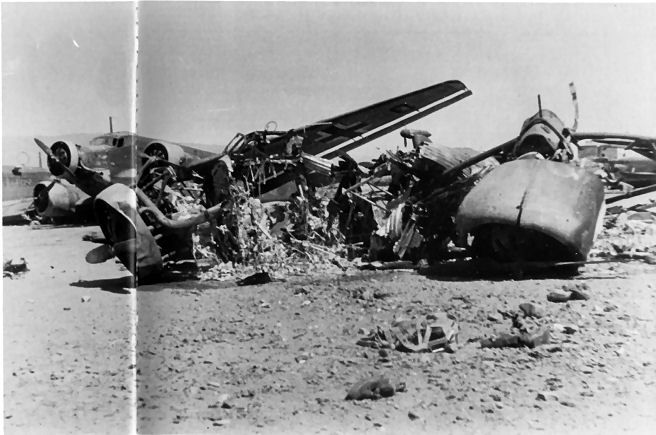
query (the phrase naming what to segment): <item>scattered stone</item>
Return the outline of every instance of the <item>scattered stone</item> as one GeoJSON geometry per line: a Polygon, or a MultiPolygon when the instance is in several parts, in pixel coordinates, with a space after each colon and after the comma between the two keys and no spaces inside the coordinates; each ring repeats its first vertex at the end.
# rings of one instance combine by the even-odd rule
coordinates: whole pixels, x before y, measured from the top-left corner
{"type": "Polygon", "coordinates": [[[587,293],[590,289],[588,284],[584,282],[576,282],[578,283],[567,284],[562,287],[563,291],[570,292],[570,300],[589,300],[587,293]]]}
{"type": "Polygon", "coordinates": [[[557,324],[557,323],[552,325],[552,330],[555,332],[562,333],[570,335],[575,333],[579,331],[578,327],[574,325],[565,325],[557,324]]]}
{"type": "Polygon", "coordinates": [[[221,389],[221,385],[220,384],[216,382],[210,382],[212,381],[208,382],[207,383],[207,387],[213,389],[218,390],[216,389],[221,389]]]}
{"type": "Polygon", "coordinates": [[[330,399],[326,398],[318,397],[314,400],[320,405],[324,405],[330,402],[330,399]]]}
{"type": "Polygon", "coordinates": [[[575,333],[578,332],[578,328],[575,326],[564,326],[563,332],[566,334],[570,335],[575,333]]]}
{"type": "Polygon", "coordinates": [[[229,424],[230,424],[231,420],[229,419],[221,419],[213,422],[213,426],[225,426],[229,424]]]}
{"type": "Polygon", "coordinates": [[[537,318],[541,318],[544,316],[544,312],[541,308],[536,306],[531,303],[523,303],[519,305],[519,309],[523,312],[524,316],[528,317],[537,318]]]}
{"type": "Polygon", "coordinates": [[[92,299],[91,298],[90,296],[82,296],[81,298],[81,302],[84,303],[88,302],[92,299]]]}
{"type": "Polygon", "coordinates": [[[300,364],[302,364],[306,362],[309,358],[309,355],[306,353],[302,353],[302,354],[295,357],[295,361],[300,364]]]}
{"type": "Polygon", "coordinates": [[[419,419],[420,417],[419,415],[414,412],[415,411],[410,410],[409,412],[408,410],[408,415],[409,419],[413,421],[419,419]]]}
{"type": "Polygon", "coordinates": [[[218,399],[218,403],[219,403],[221,408],[228,409],[232,408],[232,404],[229,401],[230,397],[229,394],[225,393],[220,395],[218,399]]]}
{"type": "Polygon", "coordinates": [[[570,299],[570,295],[571,294],[558,291],[553,291],[555,292],[552,292],[547,295],[547,299],[549,302],[560,303],[568,302],[570,299]]]}
{"type": "Polygon", "coordinates": [[[345,400],[360,400],[369,399],[376,400],[382,397],[389,397],[395,394],[395,390],[388,379],[382,376],[376,376],[361,381],[357,383],[349,390],[345,400]]]}
{"type": "Polygon", "coordinates": [[[237,281],[237,286],[247,286],[264,284],[272,282],[272,279],[268,272],[259,272],[252,275],[246,277],[237,281]]]}
{"type": "Polygon", "coordinates": [[[555,394],[548,392],[538,392],[536,398],[536,400],[540,401],[544,401],[553,400],[555,401],[559,399],[558,398],[555,394]]]}
{"type": "Polygon", "coordinates": [[[241,391],[240,396],[244,398],[252,398],[255,396],[255,392],[253,390],[249,389],[248,389],[244,391],[241,391]]]}
{"type": "Polygon", "coordinates": [[[497,323],[501,322],[500,321],[499,317],[493,314],[488,314],[487,316],[487,320],[491,322],[497,323]]]}
{"type": "Polygon", "coordinates": [[[570,294],[570,300],[589,300],[590,297],[587,294],[582,292],[578,290],[572,290],[570,294]]]}
{"type": "Polygon", "coordinates": [[[581,300],[588,300],[589,296],[580,289],[586,289],[588,288],[586,284],[577,284],[574,286],[563,286],[563,291],[558,291],[550,292],[547,296],[547,300],[551,302],[558,303],[562,303],[570,301],[581,300]]]}
{"type": "Polygon", "coordinates": [[[549,329],[544,329],[533,334],[525,333],[517,335],[503,333],[496,337],[491,339],[484,339],[480,341],[481,348],[494,348],[517,347],[525,347],[534,348],[549,343],[550,339],[549,329]]]}

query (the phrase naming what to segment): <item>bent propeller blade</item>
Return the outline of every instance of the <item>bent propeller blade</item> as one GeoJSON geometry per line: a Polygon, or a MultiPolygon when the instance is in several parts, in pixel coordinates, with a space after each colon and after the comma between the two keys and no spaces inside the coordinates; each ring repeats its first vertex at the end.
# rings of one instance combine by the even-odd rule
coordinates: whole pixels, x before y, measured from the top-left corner
{"type": "Polygon", "coordinates": [[[64,168],[64,169],[70,176],[75,177],[75,174],[71,171],[69,167],[61,163],[57,157],[54,154],[50,148],[48,148],[46,144],[37,138],[34,139],[38,147],[46,154],[48,158],[55,162],[59,165],[64,168]]]}

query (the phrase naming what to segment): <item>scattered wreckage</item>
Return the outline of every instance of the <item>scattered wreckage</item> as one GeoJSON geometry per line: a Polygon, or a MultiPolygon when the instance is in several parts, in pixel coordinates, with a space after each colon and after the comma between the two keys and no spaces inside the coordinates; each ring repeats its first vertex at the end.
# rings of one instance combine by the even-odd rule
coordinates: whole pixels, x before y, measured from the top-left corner
{"type": "MultiPolygon", "coordinates": [[[[107,242],[86,255],[89,262],[99,262],[115,257],[141,280],[155,276],[168,265],[194,259],[193,233],[199,223],[209,222],[210,237],[222,260],[240,262],[243,256],[240,244],[239,224],[235,211],[243,205],[244,191],[250,197],[271,194],[268,199],[276,199],[276,193],[288,200],[290,190],[304,209],[307,205],[306,194],[311,192],[307,181],[331,176],[332,163],[327,160],[390,132],[402,125],[423,117],[472,94],[460,81],[448,81],[322,121],[285,132],[264,130],[245,135],[238,134],[223,153],[189,162],[181,162],[152,155],[142,165],[133,186],[114,183],[73,155],[74,146],[66,148],[71,153],[58,153],[57,143],[50,148],[36,138],[37,145],[48,155],[48,164],[52,173],[70,181],[93,199],[94,212],[107,242]]],[[[264,227],[259,230],[271,237],[264,227]]],[[[306,215],[305,210],[296,210],[306,215]]]]}
{"type": "MultiPolygon", "coordinates": [[[[265,272],[267,264],[275,268],[285,257],[299,254],[311,260],[319,254],[341,267],[339,257],[362,255],[368,261],[397,260],[439,262],[459,255],[492,259],[497,262],[562,266],[573,272],[586,261],[605,216],[604,182],[611,178],[599,162],[579,158],[578,140],[611,140],[612,135],[583,134],[565,126],[555,113],[541,108],[524,122],[517,137],[480,154],[472,149],[434,146],[427,131],[403,129],[400,136],[412,142],[412,149],[386,153],[373,162],[358,164],[345,152],[472,94],[462,83],[452,80],[327,120],[288,131],[268,129],[234,137],[223,153],[185,162],[174,162],[157,155],[146,156],[132,186],[113,183],[81,162],[61,158],[37,139],[38,146],[48,154],[49,167],[93,198],[93,209],[106,241],[87,255],[87,261],[94,263],[117,257],[140,281],[158,277],[161,271],[188,261],[194,266],[200,258],[213,257],[220,272],[223,264],[250,263],[256,272],[265,272]],[[328,159],[341,157],[337,163],[328,159]]],[[[634,137],[634,146],[645,156],[653,158],[654,139],[634,137]]]]}
{"type": "Polygon", "coordinates": [[[541,110],[525,121],[518,137],[488,151],[479,154],[467,149],[434,147],[425,134],[405,131],[405,135],[413,137],[415,151],[401,161],[396,156],[390,155],[391,164],[403,165],[413,178],[401,189],[403,200],[393,211],[384,227],[376,233],[382,240],[376,248],[382,245],[401,258],[425,258],[437,260],[446,258],[450,241],[474,256],[491,258],[500,262],[528,262],[577,263],[586,259],[603,219],[604,189],[601,179],[576,164],[576,146],[571,142],[561,121],[552,111],[541,110]]]}
{"type": "Polygon", "coordinates": [[[14,277],[19,277],[29,271],[27,263],[25,259],[21,257],[20,260],[16,261],[13,259],[4,262],[3,271],[3,277],[7,277],[14,280],[14,277]]]}

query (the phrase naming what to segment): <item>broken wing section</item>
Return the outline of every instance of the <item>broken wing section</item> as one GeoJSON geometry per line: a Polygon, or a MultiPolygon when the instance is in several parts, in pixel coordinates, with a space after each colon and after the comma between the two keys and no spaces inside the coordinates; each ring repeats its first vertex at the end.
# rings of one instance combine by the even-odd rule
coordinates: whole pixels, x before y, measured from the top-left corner
{"type": "Polygon", "coordinates": [[[588,140],[592,141],[597,144],[613,146],[624,147],[628,150],[631,150],[649,159],[656,161],[656,138],[630,135],[621,135],[609,133],[592,133],[576,132],[572,134],[573,139],[577,141],[588,140]]]}
{"type": "Polygon", "coordinates": [[[461,81],[453,80],[438,84],[403,95],[357,110],[337,116],[318,122],[299,131],[304,137],[303,146],[304,152],[328,159],[334,158],[343,152],[347,152],[368,142],[376,139],[404,125],[412,122],[450,105],[472,94],[472,93],[461,81]]]}

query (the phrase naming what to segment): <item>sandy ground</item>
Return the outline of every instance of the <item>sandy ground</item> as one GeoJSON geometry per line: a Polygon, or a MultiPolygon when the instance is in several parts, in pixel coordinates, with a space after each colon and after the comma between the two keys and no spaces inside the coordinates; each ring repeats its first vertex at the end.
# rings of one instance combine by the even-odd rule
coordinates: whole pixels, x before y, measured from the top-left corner
{"type": "Polygon", "coordinates": [[[93,245],[80,239],[95,227],[34,230],[26,227],[4,227],[4,259],[25,257],[31,270],[21,278],[3,280],[4,318],[4,418],[6,433],[126,433],[136,429],[142,433],[458,433],[651,433],[656,419],[656,268],[638,263],[587,266],[576,279],[481,280],[422,276],[413,272],[368,272],[355,275],[290,277],[284,282],[239,288],[229,283],[192,281],[144,286],[137,291],[124,289],[127,273],[113,262],[87,266],[83,256],[93,245]],[[376,350],[355,345],[364,333],[400,315],[427,314],[442,310],[456,317],[461,330],[456,353],[408,354],[392,351],[385,358],[376,350]],[[540,306],[547,314],[538,322],[554,329],[551,344],[531,349],[481,349],[476,339],[510,331],[511,324],[496,310],[514,310],[525,301],[540,306]],[[343,400],[350,385],[372,374],[385,374],[394,382],[405,382],[408,389],[389,398],[356,402],[343,400]],[[564,286],[586,282],[590,299],[559,304],[547,302],[545,295],[564,286]],[[131,315],[136,300],[138,310],[136,357],[131,354],[131,315]],[[567,335],[558,325],[571,327],[567,335]]]}

